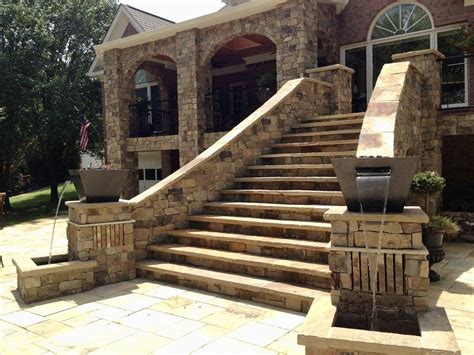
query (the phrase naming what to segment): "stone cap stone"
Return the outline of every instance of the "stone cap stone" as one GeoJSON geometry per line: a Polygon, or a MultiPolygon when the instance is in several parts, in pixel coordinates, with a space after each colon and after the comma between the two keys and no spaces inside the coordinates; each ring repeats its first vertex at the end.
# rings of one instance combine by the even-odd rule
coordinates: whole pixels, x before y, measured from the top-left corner
{"type": "Polygon", "coordinates": [[[427,49],[423,50],[420,50],[402,53],[400,53],[392,55],[392,60],[394,61],[398,61],[404,59],[420,56],[433,55],[441,59],[445,58],[445,57],[442,53],[435,49],[427,49]]]}
{"type": "Polygon", "coordinates": [[[97,266],[97,261],[94,260],[90,261],[76,261],[57,263],[50,264],[38,266],[31,258],[27,257],[16,257],[12,261],[16,268],[18,274],[22,276],[41,276],[59,272],[79,271],[84,270],[91,269],[91,270],[97,266]]]}
{"type": "Polygon", "coordinates": [[[335,64],[333,65],[332,65],[321,67],[310,69],[309,69],[305,72],[309,74],[312,73],[317,73],[334,70],[343,70],[353,74],[355,73],[355,70],[341,64],[335,64]]]}
{"type": "Polygon", "coordinates": [[[94,203],[86,203],[79,201],[69,201],[65,203],[66,206],[70,208],[79,209],[95,209],[100,208],[121,207],[126,207],[134,205],[130,202],[131,201],[121,199],[117,202],[94,203]]]}
{"type": "Polygon", "coordinates": [[[348,211],[346,206],[336,206],[331,208],[326,212],[324,214],[324,219],[328,221],[357,221],[380,222],[383,220],[386,222],[415,223],[425,224],[429,222],[429,217],[419,206],[406,206],[403,213],[387,213],[385,216],[380,213],[364,213],[364,214],[348,211]]]}

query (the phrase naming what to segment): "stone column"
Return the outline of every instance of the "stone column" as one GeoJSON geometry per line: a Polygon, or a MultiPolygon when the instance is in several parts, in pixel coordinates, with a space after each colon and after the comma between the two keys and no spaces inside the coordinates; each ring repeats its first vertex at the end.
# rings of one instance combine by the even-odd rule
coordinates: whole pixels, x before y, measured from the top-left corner
{"type": "Polygon", "coordinates": [[[205,81],[204,74],[199,71],[199,33],[197,28],[176,34],[177,48],[177,80],[178,96],[179,118],[179,134],[180,160],[181,166],[187,163],[196,157],[203,149],[203,135],[205,123],[204,101],[205,93],[205,81]]]}
{"type": "Polygon", "coordinates": [[[370,318],[373,300],[371,280],[374,274],[370,273],[369,261],[379,270],[376,294],[376,301],[379,317],[383,319],[402,320],[416,320],[416,312],[423,312],[428,310],[429,267],[427,258],[428,252],[422,242],[422,224],[428,223],[428,216],[418,207],[406,207],[404,212],[399,214],[391,213],[384,217],[380,214],[364,214],[348,212],[346,207],[332,207],[323,217],[331,223],[332,229],[329,260],[332,282],[331,296],[333,305],[337,305],[339,312],[370,318]],[[385,219],[382,235],[381,253],[377,261],[377,253],[382,219],[385,219]]]}
{"type": "Polygon", "coordinates": [[[131,218],[131,205],[126,202],[89,204],[77,202],[68,202],[69,218],[67,230],[69,259],[84,261],[93,260],[97,261],[97,265],[94,269],[95,286],[119,282],[136,278],[134,242],[133,230],[134,222],[131,218]]]}
{"type": "Polygon", "coordinates": [[[307,74],[312,78],[328,82],[333,84],[331,91],[331,108],[333,114],[343,114],[352,112],[352,75],[354,74],[354,70],[341,64],[337,64],[329,66],[307,70],[307,74]]]}
{"type": "Polygon", "coordinates": [[[130,136],[130,124],[128,103],[131,102],[131,97],[132,93],[127,91],[128,86],[124,79],[124,75],[122,65],[122,54],[120,50],[115,49],[104,52],[104,60],[105,70],[103,88],[105,95],[104,101],[105,105],[105,119],[106,149],[107,164],[115,168],[126,169],[130,169],[128,180],[125,190],[123,193],[125,198],[130,198],[134,196],[138,193],[137,159],[136,154],[127,152],[127,140],[130,136]]]}

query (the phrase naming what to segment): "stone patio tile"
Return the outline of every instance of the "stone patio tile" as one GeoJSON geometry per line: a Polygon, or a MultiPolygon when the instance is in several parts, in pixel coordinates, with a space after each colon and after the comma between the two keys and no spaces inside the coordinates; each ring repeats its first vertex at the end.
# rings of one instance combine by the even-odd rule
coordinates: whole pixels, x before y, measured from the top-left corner
{"type": "Polygon", "coordinates": [[[193,291],[188,291],[182,294],[180,294],[180,297],[191,300],[205,303],[209,303],[211,301],[216,298],[216,294],[211,293],[203,291],[195,290],[191,290],[193,291]]]}
{"type": "Polygon", "coordinates": [[[18,311],[19,311],[22,309],[21,305],[14,301],[10,301],[9,303],[2,304],[0,308],[0,316],[1,316],[18,311]]]}
{"type": "Polygon", "coordinates": [[[199,302],[189,301],[193,303],[183,305],[178,307],[172,308],[168,304],[160,306],[160,304],[156,305],[150,308],[157,310],[161,310],[161,309],[165,312],[184,318],[194,320],[200,320],[212,314],[217,313],[223,311],[223,308],[199,302]]]}
{"type": "Polygon", "coordinates": [[[52,354],[58,354],[77,355],[81,355],[83,351],[83,349],[78,347],[70,346],[71,347],[59,345],[50,338],[46,338],[39,341],[35,342],[34,346],[38,346],[41,348],[47,349],[48,351],[47,355],[52,354]]]}
{"type": "Polygon", "coordinates": [[[273,311],[266,315],[258,322],[286,329],[291,330],[300,325],[304,322],[306,315],[302,313],[293,312],[287,311],[273,311]]]}
{"type": "Polygon", "coordinates": [[[196,330],[206,326],[206,324],[201,322],[188,319],[184,319],[170,326],[160,330],[154,334],[175,340],[179,339],[184,336],[196,330]]]}
{"type": "Polygon", "coordinates": [[[90,314],[92,316],[106,320],[113,321],[117,321],[122,318],[134,312],[130,311],[110,306],[105,305],[101,305],[100,308],[90,314]]]}
{"type": "Polygon", "coordinates": [[[145,293],[145,295],[162,299],[167,299],[180,295],[186,292],[190,290],[188,288],[178,287],[180,286],[175,287],[162,285],[145,293]]]}
{"type": "Polygon", "coordinates": [[[90,303],[88,303],[78,306],[56,313],[49,315],[48,318],[54,320],[59,321],[63,321],[76,317],[87,314],[88,313],[99,309],[102,305],[98,303],[94,302],[90,303]]]}
{"type": "Polygon", "coordinates": [[[219,296],[209,300],[207,303],[220,307],[226,308],[235,304],[237,300],[234,298],[229,297],[227,296],[223,296],[219,295],[219,296]]]}
{"type": "Polygon", "coordinates": [[[207,324],[229,330],[233,330],[238,328],[242,326],[251,321],[252,320],[241,315],[233,313],[230,313],[226,311],[222,311],[211,315],[200,320],[207,324]]]}
{"type": "Polygon", "coordinates": [[[228,331],[224,329],[210,325],[207,325],[183,337],[178,340],[174,341],[162,348],[154,352],[154,354],[172,355],[173,354],[188,354],[208,344],[214,340],[221,337],[225,335],[228,331]]]}
{"type": "Polygon", "coordinates": [[[80,293],[72,295],[64,296],[60,298],[62,300],[73,303],[74,305],[78,306],[91,303],[96,302],[104,298],[103,297],[97,295],[91,294],[87,293],[80,293]]]}
{"type": "Polygon", "coordinates": [[[462,340],[458,339],[458,344],[460,348],[462,354],[474,354],[474,342],[462,340]]]}
{"type": "Polygon", "coordinates": [[[34,325],[27,327],[28,330],[44,337],[51,337],[63,333],[72,329],[72,328],[60,322],[52,320],[47,320],[44,322],[38,323],[34,325]]]}
{"type": "Polygon", "coordinates": [[[288,330],[281,328],[273,326],[252,321],[233,331],[226,336],[232,338],[263,347],[265,347],[280,338],[284,335],[288,333],[288,330]]]}
{"type": "Polygon", "coordinates": [[[113,355],[118,354],[147,354],[161,348],[169,343],[172,340],[152,334],[146,333],[137,333],[124,338],[95,351],[88,353],[92,355],[107,354],[113,355]]]}
{"type": "Polygon", "coordinates": [[[449,260],[449,261],[443,268],[448,270],[464,272],[471,270],[473,267],[472,263],[470,263],[461,259],[456,258],[455,259],[449,260]]]}
{"type": "Polygon", "coordinates": [[[132,293],[127,293],[125,294],[121,294],[104,299],[98,302],[99,303],[123,309],[135,312],[139,310],[144,309],[153,305],[161,301],[153,297],[132,293]]]}
{"type": "Polygon", "coordinates": [[[19,326],[15,325],[3,320],[0,320],[0,338],[2,339],[26,332],[25,329],[24,329],[19,326]]]}
{"type": "Polygon", "coordinates": [[[305,347],[297,344],[297,339],[298,333],[293,331],[288,333],[276,341],[267,346],[267,349],[273,350],[277,351],[279,355],[287,354],[288,355],[305,355],[305,347]]]}
{"type": "Polygon", "coordinates": [[[126,281],[127,282],[122,282],[98,287],[90,291],[87,291],[86,294],[96,295],[102,297],[107,297],[126,291],[130,291],[137,288],[136,284],[132,282],[126,281]]]}
{"type": "Polygon", "coordinates": [[[472,329],[474,333],[474,313],[472,312],[463,311],[451,308],[446,308],[446,312],[448,316],[450,322],[452,326],[461,327],[471,329],[472,329]]]}
{"type": "Polygon", "coordinates": [[[474,329],[472,329],[461,327],[452,326],[454,332],[456,337],[459,341],[459,339],[466,341],[474,342],[474,329]]]}
{"type": "Polygon", "coordinates": [[[136,330],[119,324],[104,320],[100,320],[81,327],[75,328],[65,333],[50,338],[53,343],[57,345],[75,348],[78,347],[86,349],[96,349],[114,342],[118,340],[131,335],[137,332],[136,330]]]}
{"type": "Polygon", "coordinates": [[[188,299],[185,299],[178,296],[177,296],[164,300],[162,300],[158,303],[150,307],[152,309],[159,311],[171,313],[175,310],[184,306],[187,306],[192,304],[196,302],[188,299]]]}
{"type": "Polygon", "coordinates": [[[430,300],[433,304],[441,307],[452,308],[472,312],[474,312],[474,298],[472,293],[468,294],[462,294],[452,293],[448,291],[443,291],[436,293],[429,293],[430,300]]]}
{"type": "Polygon", "coordinates": [[[30,355],[51,354],[48,350],[32,343],[23,342],[3,341],[3,339],[0,343],[0,353],[6,355],[13,355],[17,354],[26,355],[30,355]]]}
{"type": "Polygon", "coordinates": [[[29,307],[28,306],[28,311],[42,316],[46,316],[66,310],[75,307],[76,305],[70,302],[59,300],[51,300],[47,301],[36,303],[29,307]]]}
{"type": "Polygon", "coordinates": [[[216,340],[192,353],[194,355],[208,355],[212,354],[227,355],[235,354],[248,355],[263,355],[278,354],[277,352],[270,349],[266,349],[252,344],[247,343],[234,339],[226,337],[223,337],[217,340],[216,340]]]}
{"type": "Polygon", "coordinates": [[[38,323],[42,322],[46,320],[47,319],[43,317],[26,311],[18,311],[16,312],[10,313],[1,317],[0,318],[1,319],[13,324],[17,325],[21,327],[25,327],[38,323]]]}
{"type": "Polygon", "coordinates": [[[156,282],[152,282],[146,279],[139,278],[131,281],[132,282],[136,285],[136,288],[131,290],[131,292],[135,293],[144,294],[150,291],[159,287],[160,287],[160,284],[156,282]]]}
{"type": "Polygon", "coordinates": [[[144,331],[151,332],[155,332],[161,329],[166,328],[182,320],[182,318],[169,314],[152,310],[150,309],[145,309],[122,318],[119,322],[124,325],[133,328],[144,331]]]}
{"type": "Polygon", "coordinates": [[[100,320],[101,318],[93,316],[91,313],[88,313],[63,321],[64,324],[69,326],[73,328],[82,326],[100,320]]]}

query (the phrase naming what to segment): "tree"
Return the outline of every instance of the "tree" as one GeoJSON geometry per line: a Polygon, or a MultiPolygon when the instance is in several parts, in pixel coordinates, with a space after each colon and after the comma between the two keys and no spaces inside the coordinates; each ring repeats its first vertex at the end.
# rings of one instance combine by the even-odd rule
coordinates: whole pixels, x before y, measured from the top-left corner
{"type": "MultiPolygon", "coordinates": [[[[79,118],[84,113],[92,123],[92,134],[95,139],[91,139],[91,152],[102,152],[103,144],[101,130],[102,126],[100,88],[99,83],[86,76],[88,70],[94,57],[93,45],[101,42],[112,20],[117,8],[116,0],[66,0],[60,1],[38,0],[10,2],[4,6],[4,39],[3,44],[6,75],[0,84],[5,89],[0,98],[0,105],[3,109],[4,133],[7,139],[0,143],[0,149],[7,145],[7,155],[2,159],[14,165],[15,158],[26,158],[31,168],[37,166],[32,172],[37,179],[47,181],[51,188],[51,201],[56,202],[58,198],[57,185],[67,174],[67,170],[78,166],[79,156],[79,118]]],[[[5,173],[0,178],[7,186],[9,178],[5,173]]]]}

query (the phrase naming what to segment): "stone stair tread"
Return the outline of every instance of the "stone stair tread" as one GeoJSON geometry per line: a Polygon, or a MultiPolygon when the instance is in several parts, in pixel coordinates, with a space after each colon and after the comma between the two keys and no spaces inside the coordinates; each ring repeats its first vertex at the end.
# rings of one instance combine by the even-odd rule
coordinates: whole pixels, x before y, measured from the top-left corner
{"type": "Polygon", "coordinates": [[[342,120],[326,121],[320,122],[302,123],[294,126],[294,128],[311,128],[324,127],[339,126],[350,125],[363,124],[363,119],[344,119],[346,120],[342,120]]]}
{"type": "Polygon", "coordinates": [[[301,142],[281,143],[273,144],[272,147],[275,148],[299,148],[314,147],[334,145],[347,145],[358,144],[359,140],[355,139],[347,139],[345,140],[322,141],[318,142],[301,142]]]}
{"type": "Polygon", "coordinates": [[[281,137],[284,138],[288,138],[307,137],[313,137],[320,136],[333,135],[354,134],[360,134],[361,130],[362,129],[347,129],[345,130],[340,130],[326,131],[314,132],[296,133],[286,134],[281,137]]]}
{"type": "Polygon", "coordinates": [[[247,208],[257,210],[274,210],[294,212],[304,212],[323,213],[330,209],[334,205],[306,205],[284,204],[267,203],[251,202],[211,202],[203,205],[206,207],[229,208],[247,208]]]}
{"type": "Polygon", "coordinates": [[[252,291],[272,291],[282,295],[295,296],[306,298],[310,301],[314,298],[328,295],[327,291],[322,290],[305,286],[289,284],[265,278],[256,277],[213,270],[180,264],[147,259],[147,260],[137,261],[136,267],[139,269],[178,276],[185,276],[197,281],[210,282],[217,285],[236,287],[252,291]]]}
{"type": "Polygon", "coordinates": [[[281,190],[259,189],[236,189],[232,190],[221,190],[220,193],[225,194],[254,194],[277,195],[299,196],[318,197],[343,197],[342,192],[340,191],[313,190],[281,190]]]}
{"type": "Polygon", "coordinates": [[[178,255],[188,256],[215,260],[243,265],[276,269],[283,271],[294,272],[329,278],[330,273],[328,265],[284,259],[241,253],[227,251],[175,244],[164,244],[160,245],[148,246],[149,251],[178,255]]]}
{"type": "Polygon", "coordinates": [[[324,157],[347,156],[355,156],[357,153],[357,151],[337,151],[333,152],[321,152],[299,153],[283,153],[269,154],[261,155],[260,158],[267,159],[288,158],[292,158],[315,157],[324,157]]]}
{"type": "Polygon", "coordinates": [[[183,237],[228,242],[234,242],[248,244],[252,244],[283,248],[303,249],[323,252],[327,252],[328,243],[297,239],[279,238],[264,236],[257,236],[241,234],[218,232],[205,230],[189,229],[183,230],[176,230],[166,233],[170,236],[177,237],[183,237]]]}
{"type": "Polygon", "coordinates": [[[201,222],[213,223],[232,224],[252,226],[268,227],[303,230],[331,232],[331,223],[307,221],[289,220],[271,219],[250,217],[232,216],[208,215],[187,216],[188,221],[201,222]]]}
{"type": "Polygon", "coordinates": [[[323,176],[294,177],[276,176],[270,176],[266,177],[243,177],[234,179],[234,181],[239,183],[246,182],[252,183],[259,182],[293,182],[316,183],[337,183],[338,181],[337,177],[323,176]]]}
{"type": "Polygon", "coordinates": [[[346,119],[351,119],[359,117],[364,117],[366,113],[367,112],[359,112],[355,113],[340,114],[330,115],[324,115],[308,119],[303,120],[302,123],[308,123],[314,121],[318,121],[331,119],[335,120],[346,119]]]}
{"type": "Polygon", "coordinates": [[[333,168],[332,164],[283,164],[279,165],[265,165],[247,166],[246,168],[250,170],[284,170],[301,169],[324,170],[328,170],[333,169],[333,168]]]}

